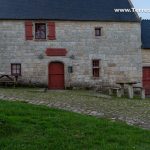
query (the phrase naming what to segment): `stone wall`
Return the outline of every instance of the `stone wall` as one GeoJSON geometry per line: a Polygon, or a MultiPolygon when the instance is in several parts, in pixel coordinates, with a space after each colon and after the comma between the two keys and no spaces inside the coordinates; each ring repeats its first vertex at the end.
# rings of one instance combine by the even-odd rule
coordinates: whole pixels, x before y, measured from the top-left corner
{"type": "Polygon", "coordinates": [[[56,33],[57,39],[53,41],[26,41],[25,38],[24,21],[0,21],[0,72],[10,73],[10,63],[22,63],[22,74],[21,81],[27,83],[31,83],[48,84],[48,64],[53,61],[60,61],[64,63],[65,67],[65,85],[68,86],[71,84],[93,84],[98,83],[102,81],[108,81],[114,83],[119,80],[136,80],[141,81],[142,74],[142,70],[141,43],[141,38],[140,23],[131,23],[109,22],[85,22],[75,21],[77,22],[69,21],[56,21],[56,33]],[[66,57],[52,57],[46,56],[45,52],[47,48],[66,48],[68,52],[66,57]],[[101,63],[100,78],[96,79],[92,77],[92,59],[101,59],[101,63]],[[98,38],[95,37],[94,27],[102,27],[102,36],[98,38]],[[74,72],[71,74],[69,74],[67,68],[72,64],[74,72]],[[70,57],[74,54],[74,58],[70,57]]]}
{"type": "Polygon", "coordinates": [[[142,56],[143,66],[147,66],[150,67],[150,49],[142,49],[142,56]]]}

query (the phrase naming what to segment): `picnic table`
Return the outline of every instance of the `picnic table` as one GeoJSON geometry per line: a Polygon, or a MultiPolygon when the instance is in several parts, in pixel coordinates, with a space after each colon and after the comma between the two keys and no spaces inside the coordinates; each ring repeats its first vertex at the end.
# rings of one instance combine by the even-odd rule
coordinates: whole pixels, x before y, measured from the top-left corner
{"type": "Polygon", "coordinates": [[[134,96],[134,85],[139,84],[137,83],[141,83],[137,81],[119,81],[115,83],[118,84],[119,84],[121,88],[121,95],[124,96],[125,94],[125,86],[129,87],[128,88],[128,96],[131,100],[134,96]]]}
{"type": "Polygon", "coordinates": [[[10,75],[6,74],[0,74],[0,84],[4,84],[6,86],[9,84],[13,84],[14,86],[15,87],[17,83],[17,77],[15,76],[10,75]]]}

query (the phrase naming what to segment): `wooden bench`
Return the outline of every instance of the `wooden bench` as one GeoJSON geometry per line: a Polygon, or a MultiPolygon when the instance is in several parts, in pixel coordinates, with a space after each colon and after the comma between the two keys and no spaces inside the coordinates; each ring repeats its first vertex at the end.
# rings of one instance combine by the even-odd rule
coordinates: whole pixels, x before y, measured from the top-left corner
{"type": "Polygon", "coordinates": [[[14,88],[16,86],[17,82],[16,77],[15,76],[7,75],[0,75],[0,84],[7,86],[7,85],[12,84],[13,84],[14,88]]]}

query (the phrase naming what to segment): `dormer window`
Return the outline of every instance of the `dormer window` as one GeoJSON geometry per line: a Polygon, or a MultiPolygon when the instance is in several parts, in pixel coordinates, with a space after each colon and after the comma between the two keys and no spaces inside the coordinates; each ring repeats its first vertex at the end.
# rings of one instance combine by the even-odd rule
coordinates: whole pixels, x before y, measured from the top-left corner
{"type": "Polygon", "coordinates": [[[39,39],[43,40],[41,39],[46,39],[46,23],[35,23],[35,39],[41,40],[39,39]]]}

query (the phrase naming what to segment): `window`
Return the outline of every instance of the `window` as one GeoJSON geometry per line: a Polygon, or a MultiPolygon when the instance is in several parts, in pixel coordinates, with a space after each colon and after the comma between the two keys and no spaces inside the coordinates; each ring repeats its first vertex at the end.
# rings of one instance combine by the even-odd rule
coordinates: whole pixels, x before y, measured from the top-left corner
{"type": "Polygon", "coordinates": [[[101,36],[102,34],[102,28],[100,27],[96,27],[95,30],[95,36],[101,36]]]}
{"type": "Polygon", "coordinates": [[[11,75],[16,76],[21,76],[21,64],[13,63],[15,64],[11,64],[11,75]]]}
{"type": "Polygon", "coordinates": [[[46,39],[46,24],[44,23],[35,23],[35,39],[46,39]]]}
{"type": "Polygon", "coordinates": [[[68,68],[68,73],[73,73],[73,68],[74,67],[70,66],[68,68]]]}
{"type": "Polygon", "coordinates": [[[49,22],[44,21],[46,22],[37,23],[39,22],[27,21],[25,21],[25,39],[28,40],[44,40],[42,41],[49,40],[56,40],[56,27],[55,22],[47,21],[49,22]]]}
{"type": "Polygon", "coordinates": [[[93,60],[92,64],[93,66],[92,65],[93,69],[93,77],[99,77],[100,75],[100,60],[93,60]]]}

